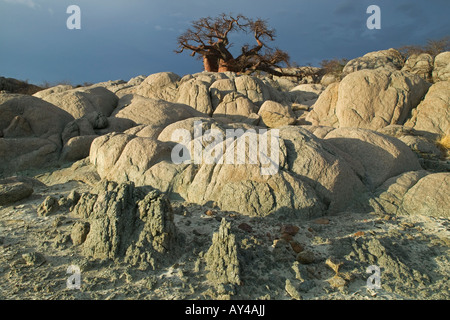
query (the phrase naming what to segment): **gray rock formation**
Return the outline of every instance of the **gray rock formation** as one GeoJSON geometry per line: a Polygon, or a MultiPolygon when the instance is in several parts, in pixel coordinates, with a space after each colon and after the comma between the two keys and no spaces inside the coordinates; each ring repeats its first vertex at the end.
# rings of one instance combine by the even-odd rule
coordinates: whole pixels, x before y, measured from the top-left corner
{"type": "Polygon", "coordinates": [[[238,257],[238,250],[235,236],[231,231],[230,223],[223,218],[218,232],[214,233],[212,241],[212,244],[205,255],[207,275],[207,279],[213,283],[215,287],[222,291],[219,293],[233,292],[233,286],[241,284],[240,275],[240,269],[238,257]]]}
{"type": "Polygon", "coordinates": [[[99,187],[96,194],[83,194],[73,210],[74,215],[87,219],[90,225],[90,229],[83,244],[82,250],[85,255],[101,259],[118,259],[142,268],[150,266],[154,268],[166,254],[173,250],[176,239],[176,233],[171,206],[165,195],[153,190],[135,188],[133,183],[117,184],[113,182],[104,181],[99,187]]]}
{"type": "Polygon", "coordinates": [[[33,194],[34,190],[32,184],[28,182],[24,181],[20,181],[20,179],[12,177],[12,178],[4,179],[0,180],[0,205],[3,206],[8,205],[26,198],[33,194]]]}

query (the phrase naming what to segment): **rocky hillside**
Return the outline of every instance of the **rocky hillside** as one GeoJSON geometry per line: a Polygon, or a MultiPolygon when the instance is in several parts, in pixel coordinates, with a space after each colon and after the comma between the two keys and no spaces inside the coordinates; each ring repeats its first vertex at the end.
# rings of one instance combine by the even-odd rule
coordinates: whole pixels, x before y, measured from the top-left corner
{"type": "Polygon", "coordinates": [[[0,297],[8,299],[36,298],[137,299],[368,299],[449,299],[450,142],[450,52],[443,52],[434,59],[424,53],[404,61],[397,50],[376,51],[348,62],[341,78],[334,75],[303,79],[240,75],[232,73],[199,73],[182,77],[169,71],[122,81],[111,81],[81,88],[59,85],[31,95],[0,93],[0,246],[0,297]],[[78,265],[83,279],[79,290],[66,287],[67,267],[78,265]],[[369,265],[381,268],[381,287],[373,289],[367,284],[369,265]],[[247,135],[247,139],[230,139],[230,133],[247,135]]]}
{"type": "Polygon", "coordinates": [[[0,92],[5,93],[15,93],[32,95],[33,94],[44,89],[44,88],[31,84],[30,84],[26,81],[21,81],[16,79],[10,78],[0,77],[0,92]]]}

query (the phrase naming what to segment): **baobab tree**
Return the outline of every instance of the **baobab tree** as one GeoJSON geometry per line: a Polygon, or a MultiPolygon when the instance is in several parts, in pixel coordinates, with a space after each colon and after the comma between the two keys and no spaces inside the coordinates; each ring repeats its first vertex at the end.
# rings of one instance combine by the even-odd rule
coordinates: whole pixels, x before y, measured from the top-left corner
{"type": "Polygon", "coordinates": [[[249,74],[255,71],[263,71],[273,75],[281,76],[285,75],[280,71],[282,64],[289,66],[289,55],[285,52],[277,48],[273,49],[267,45],[267,42],[275,40],[275,30],[268,27],[267,21],[261,19],[253,20],[242,15],[235,16],[224,13],[215,18],[207,17],[192,22],[192,26],[178,38],[178,49],[174,52],[181,53],[187,50],[192,51],[191,56],[197,56],[202,57],[205,71],[214,72],[220,72],[231,71],[245,74],[249,74]],[[230,51],[232,44],[229,39],[230,33],[241,31],[253,36],[255,43],[254,45],[247,44],[243,45],[238,56],[235,57],[230,51]]]}

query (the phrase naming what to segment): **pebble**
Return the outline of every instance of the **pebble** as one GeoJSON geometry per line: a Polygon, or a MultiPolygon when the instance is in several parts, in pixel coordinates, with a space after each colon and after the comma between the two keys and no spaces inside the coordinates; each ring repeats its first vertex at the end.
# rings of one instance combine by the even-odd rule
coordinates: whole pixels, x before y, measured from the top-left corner
{"type": "Polygon", "coordinates": [[[357,232],[352,236],[357,237],[361,237],[365,235],[366,234],[362,231],[359,231],[357,232]]]}
{"type": "Polygon", "coordinates": [[[85,222],[76,222],[72,228],[72,230],[70,236],[74,245],[80,245],[85,242],[87,236],[90,230],[90,226],[89,223],[85,222]]]}
{"type": "Polygon", "coordinates": [[[239,230],[240,229],[250,233],[254,231],[253,230],[252,227],[248,224],[244,222],[238,225],[239,230]]]}
{"type": "Polygon", "coordinates": [[[296,260],[300,262],[302,264],[310,264],[314,262],[315,260],[315,258],[314,253],[308,250],[301,252],[297,255],[297,256],[296,260]]]}
{"type": "Polygon", "coordinates": [[[28,266],[39,266],[46,262],[46,260],[43,255],[37,252],[32,252],[30,253],[26,253],[22,255],[22,257],[25,262],[28,266]]]}
{"type": "Polygon", "coordinates": [[[327,280],[332,288],[341,288],[345,286],[346,285],[346,281],[344,279],[337,275],[335,275],[335,276],[327,280]]]}
{"type": "Polygon", "coordinates": [[[303,251],[304,249],[302,245],[296,241],[290,241],[290,244],[292,248],[295,251],[293,252],[299,253],[303,251]]]}
{"type": "Polygon", "coordinates": [[[317,224],[326,225],[328,225],[330,222],[330,220],[326,218],[320,218],[313,221],[313,222],[317,224]]]}
{"type": "Polygon", "coordinates": [[[47,196],[43,202],[41,203],[37,209],[37,212],[39,216],[47,216],[59,210],[59,204],[57,199],[51,196],[47,196]]]}
{"type": "Polygon", "coordinates": [[[284,233],[288,234],[292,236],[294,236],[298,233],[299,229],[299,227],[292,225],[283,225],[281,228],[281,233],[284,234],[284,233]]]}

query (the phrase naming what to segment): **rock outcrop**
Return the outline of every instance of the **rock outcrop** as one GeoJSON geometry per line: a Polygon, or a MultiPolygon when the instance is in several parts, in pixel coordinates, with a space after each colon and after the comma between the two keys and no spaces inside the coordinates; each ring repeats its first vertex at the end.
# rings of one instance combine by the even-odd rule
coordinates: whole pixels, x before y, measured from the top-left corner
{"type": "Polygon", "coordinates": [[[391,49],[372,52],[368,53],[361,57],[359,57],[349,61],[346,65],[343,70],[343,74],[346,75],[351,73],[357,71],[365,69],[372,69],[385,68],[393,71],[402,69],[404,62],[403,58],[399,51],[391,48],[391,49]]]}
{"type": "Polygon", "coordinates": [[[409,57],[406,61],[404,67],[403,65],[402,71],[409,72],[415,74],[419,76],[423,79],[429,82],[433,82],[433,75],[432,77],[434,62],[434,57],[427,53],[423,53],[421,54],[414,54],[409,57]]]}
{"type": "Polygon", "coordinates": [[[439,54],[435,57],[434,64],[434,68],[432,74],[433,80],[435,83],[441,81],[449,81],[450,79],[450,53],[448,50],[447,52],[443,52],[439,54]]]}
{"type": "Polygon", "coordinates": [[[404,124],[406,126],[412,127],[417,130],[436,134],[441,136],[450,134],[450,81],[441,81],[431,86],[423,101],[421,101],[417,108],[413,109],[411,118],[404,124]]]}
{"type": "Polygon", "coordinates": [[[237,246],[235,235],[231,232],[230,223],[223,219],[218,231],[213,235],[212,244],[205,255],[207,275],[207,279],[212,282],[219,292],[223,294],[227,293],[231,293],[234,291],[233,287],[241,284],[240,275],[240,269],[238,257],[237,246]]]}
{"type": "Polygon", "coordinates": [[[313,125],[362,128],[376,130],[391,124],[403,124],[407,119],[412,109],[418,105],[430,86],[429,84],[418,76],[398,71],[392,72],[384,68],[373,70],[363,70],[354,72],[348,75],[339,83],[334,83],[329,86],[312,107],[312,110],[306,118],[313,125]]]}
{"type": "Polygon", "coordinates": [[[176,238],[176,230],[173,220],[173,212],[169,201],[165,196],[154,190],[135,188],[134,183],[117,184],[113,182],[104,181],[98,188],[98,194],[83,194],[73,210],[73,215],[86,219],[89,223],[89,230],[82,245],[82,250],[85,255],[101,259],[117,259],[141,268],[154,267],[163,262],[164,256],[174,249],[176,238]]]}
{"type": "Polygon", "coordinates": [[[56,92],[43,96],[42,99],[53,104],[72,115],[76,119],[80,118],[92,112],[99,112],[106,116],[110,116],[113,111],[116,107],[118,102],[118,98],[115,94],[103,87],[97,87],[94,86],[90,87],[84,87],[61,91],[62,92],[56,92]]]}
{"type": "Polygon", "coordinates": [[[62,148],[61,135],[64,128],[73,118],[71,115],[55,106],[38,98],[26,95],[12,94],[0,94],[0,157],[2,160],[0,163],[0,173],[41,167],[56,162],[59,158],[59,154],[62,148]]]}

